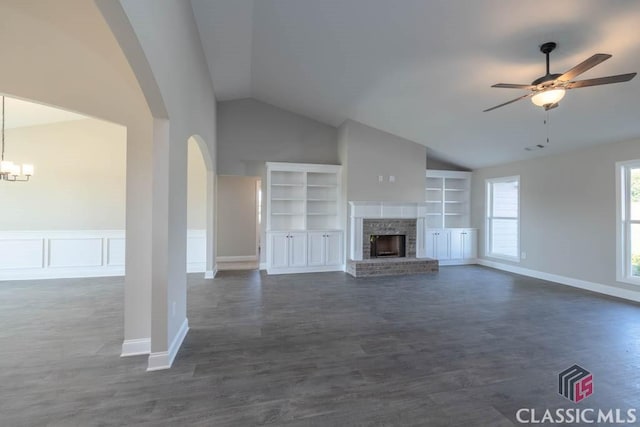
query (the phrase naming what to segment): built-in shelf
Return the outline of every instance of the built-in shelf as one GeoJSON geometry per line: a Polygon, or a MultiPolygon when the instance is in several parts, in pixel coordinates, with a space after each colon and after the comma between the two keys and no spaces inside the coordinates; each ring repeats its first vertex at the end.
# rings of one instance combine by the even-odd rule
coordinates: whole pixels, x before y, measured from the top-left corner
{"type": "Polygon", "coordinates": [[[342,222],[340,217],[342,196],[341,191],[341,166],[331,165],[267,162],[266,241],[264,245],[268,273],[273,274],[330,271],[339,271],[343,269],[344,259],[342,222]]]}
{"type": "Polygon", "coordinates": [[[274,230],[306,230],[312,228],[316,230],[331,229],[339,229],[340,221],[338,214],[340,197],[340,166],[285,163],[267,163],[268,183],[267,231],[274,230]]]}
{"type": "Polygon", "coordinates": [[[447,171],[427,170],[425,188],[425,199],[428,204],[428,215],[427,228],[443,229],[450,228],[462,228],[469,227],[470,219],[469,211],[470,189],[470,181],[471,175],[469,172],[447,171]]]}

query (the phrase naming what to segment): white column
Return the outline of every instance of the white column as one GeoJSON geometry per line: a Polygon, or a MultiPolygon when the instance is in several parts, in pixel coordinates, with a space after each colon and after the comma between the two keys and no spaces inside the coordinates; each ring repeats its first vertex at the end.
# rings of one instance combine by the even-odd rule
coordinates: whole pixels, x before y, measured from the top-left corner
{"type": "Polygon", "coordinates": [[[351,242],[351,247],[350,254],[352,260],[362,260],[363,258],[362,247],[363,249],[363,218],[357,217],[352,217],[350,222],[351,242]]]}
{"type": "Polygon", "coordinates": [[[126,168],[126,236],[125,245],[126,269],[124,291],[124,337],[121,356],[149,354],[151,350],[151,255],[152,177],[153,166],[152,155],[152,136],[150,130],[141,131],[140,127],[127,127],[126,168]]]}

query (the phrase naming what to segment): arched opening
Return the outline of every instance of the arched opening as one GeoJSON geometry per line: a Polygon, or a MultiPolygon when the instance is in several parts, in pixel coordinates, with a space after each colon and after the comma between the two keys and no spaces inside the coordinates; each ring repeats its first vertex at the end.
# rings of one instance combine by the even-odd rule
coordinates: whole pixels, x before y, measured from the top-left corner
{"type": "Polygon", "coordinates": [[[187,273],[203,272],[205,278],[209,279],[214,277],[216,269],[215,256],[216,252],[215,239],[214,203],[215,199],[215,177],[213,161],[205,142],[199,135],[193,135],[188,140],[188,164],[187,171],[188,175],[187,214],[187,273]]]}

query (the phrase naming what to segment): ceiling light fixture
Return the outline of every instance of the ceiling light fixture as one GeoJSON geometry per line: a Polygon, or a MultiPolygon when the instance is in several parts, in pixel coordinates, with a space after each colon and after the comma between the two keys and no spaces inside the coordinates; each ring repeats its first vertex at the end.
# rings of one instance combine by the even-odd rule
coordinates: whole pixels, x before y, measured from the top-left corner
{"type": "Polygon", "coordinates": [[[31,164],[24,164],[21,166],[5,159],[4,155],[5,153],[5,97],[2,95],[2,119],[1,142],[0,173],[0,181],[3,180],[11,182],[24,182],[29,181],[30,177],[34,174],[34,166],[31,164]]]}
{"type": "Polygon", "coordinates": [[[565,95],[565,88],[553,88],[547,90],[541,91],[532,96],[531,100],[533,104],[541,107],[545,107],[549,105],[557,104],[565,95]]]}

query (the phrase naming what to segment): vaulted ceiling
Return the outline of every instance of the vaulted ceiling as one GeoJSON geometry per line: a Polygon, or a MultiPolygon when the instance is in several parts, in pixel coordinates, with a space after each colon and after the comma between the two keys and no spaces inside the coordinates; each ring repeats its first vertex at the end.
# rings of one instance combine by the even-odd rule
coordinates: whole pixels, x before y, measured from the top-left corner
{"type": "Polygon", "coordinates": [[[596,53],[612,53],[612,58],[582,75],[579,79],[640,71],[640,2],[621,0],[523,0],[519,1],[491,0],[320,0],[191,0],[218,100],[252,97],[335,126],[349,118],[428,146],[435,156],[470,168],[476,168],[571,150],[584,146],[640,138],[640,76],[630,82],[569,91],[559,107],[549,112],[549,127],[544,126],[545,111],[525,100],[485,114],[481,111],[525,93],[518,90],[490,88],[496,82],[529,83],[544,73],[544,57],[538,50],[541,43],[555,40],[559,47],[551,54],[551,72],[561,73],[596,53]],[[523,149],[538,143],[548,146],[536,152],[523,149]]]}

